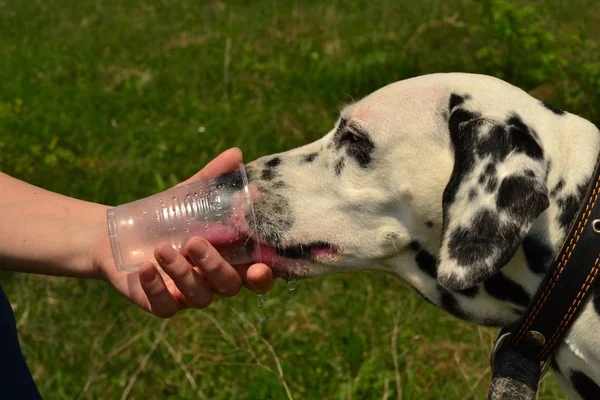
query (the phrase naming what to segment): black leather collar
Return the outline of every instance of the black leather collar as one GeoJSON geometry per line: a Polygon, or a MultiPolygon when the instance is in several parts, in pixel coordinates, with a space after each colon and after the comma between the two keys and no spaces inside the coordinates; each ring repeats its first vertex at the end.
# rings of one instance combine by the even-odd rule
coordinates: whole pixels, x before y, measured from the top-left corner
{"type": "Polygon", "coordinates": [[[587,192],[580,205],[579,211],[571,225],[562,246],[523,317],[515,324],[502,330],[498,336],[492,355],[492,367],[494,374],[489,399],[510,398],[499,396],[493,382],[499,378],[512,380],[524,385],[535,393],[539,379],[545,371],[556,347],[567,332],[583,306],[599,275],[600,263],[600,178],[600,158],[597,163],[587,192]]]}

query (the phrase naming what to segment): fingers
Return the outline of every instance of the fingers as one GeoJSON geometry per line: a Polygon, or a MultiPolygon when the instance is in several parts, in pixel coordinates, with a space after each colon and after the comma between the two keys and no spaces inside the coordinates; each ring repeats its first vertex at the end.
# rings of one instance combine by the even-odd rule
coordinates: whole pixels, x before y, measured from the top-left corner
{"type": "Polygon", "coordinates": [[[256,293],[263,294],[267,292],[273,287],[274,281],[272,270],[267,265],[258,263],[258,264],[239,266],[235,267],[248,288],[256,293]]]}
{"type": "Polygon", "coordinates": [[[213,297],[213,293],[202,276],[198,273],[182,255],[166,242],[158,246],[155,251],[155,257],[163,270],[167,273],[183,296],[183,299],[188,306],[198,308],[203,308],[208,306],[211,302],[213,297]]]}
{"type": "Polygon", "coordinates": [[[139,273],[140,283],[149,303],[149,311],[158,316],[164,318],[172,317],[179,309],[178,303],[168,290],[166,285],[156,267],[150,263],[140,266],[139,273]]]}
{"type": "Polygon", "coordinates": [[[274,280],[271,269],[264,264],[256,264],[244,267],[229,265],[214,248],[202,237],[192,237],[186,245],[185,252],[195,267],[186,258],[167,243],[160,244],[155,250],[155,257],[161,267],[173,282],[166,284],[156,267],[150,263],[143,265],[139,271],[140,282],[147,299],[148,306],[142,306],[159,317],[168,318],[174,315],[178,311],[187,307],[204,308],[210,304],[213,298],[213,292],[223,296],[233,296],[239,292],[243,282],[252,290],[258,293],[265,293],[272,288],[274,280]]]}
{"type": "Polygon", "coordinates": [[[198,237],[193,237],[186,243],[185,251],[197,267],[201,270],[203,275],[215,293],[224,296],[233,296],[238,293],[242,285],[242,280],[236,270],[224,260],[221,256],[204,238],[198,237]]]}
{"type": "Polygon", "coordinates": [[[230,172],[236,169],[242,161],[242,151],[238,148],[232,148],[222,153],[210,162],[200,171],[185,181],[177,185],[178,186],[186,184],[201,179],[210,178],[230,172]]]}

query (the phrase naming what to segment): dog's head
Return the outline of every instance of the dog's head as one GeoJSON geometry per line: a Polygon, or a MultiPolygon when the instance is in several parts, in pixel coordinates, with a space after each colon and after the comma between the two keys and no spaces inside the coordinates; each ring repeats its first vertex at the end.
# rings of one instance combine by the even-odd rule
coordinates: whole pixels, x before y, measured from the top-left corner
{"type": "MultiPolygon", "coordinates": [[[[255,209],[264,258],[279,276],[295,275],[300,277],[365,269],[385,270],[399,274],[418,287],[423,273],[448,288],[456,290],[470,288],[496,273],[513,255],[536,218],[548,205],[548,190],[545,183],[548,167],[539,136],[515,113],[490,109],[491,101],[476,98],[474,94],[449,88],[439,76],[417,78],[392,84],[345,108],[332,130],[319,140],[297,149],[259,159],[249,165],[250,180],[258,193],[255,209]],[[420,248],[426,248],[438,256],[415,264],[414,252],[420,248]]],[[[528,107],[543,107],[532,99],[528,107]]]]}

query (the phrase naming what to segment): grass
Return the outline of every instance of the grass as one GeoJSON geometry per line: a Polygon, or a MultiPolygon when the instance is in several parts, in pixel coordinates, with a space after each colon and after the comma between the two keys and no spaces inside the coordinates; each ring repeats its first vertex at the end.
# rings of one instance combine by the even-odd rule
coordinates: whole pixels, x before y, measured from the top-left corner
{"type": "MultiPolygon", "coordinates": [[[[366,1],[193,1],[147,0],[99,1],[50,0],[43,2],[0,1],[0,170],[43,187],[78,198],[114,205],[154,193],[194,173],[219,152],[234,145],[243,149],[246,161],[315,140],[330,129],[340,106],[393,81],[428,72],[462,71],[495,74],[557,105],[599,123],[600,65],[597,47],[600,6],[593,0],[510,1],[366,1]]],[[[299,283],[292,293],[280,281],[261,308],[255,295],[245,292],[233,299],[219,299],[206,311],[187,311],[166,322],[137,310],[102,282],[1,273],[0,280],[14,306],[25,356],[46,399],[456,399],[484,398],[490,377],[488,359],[494,331],[462,323],[425,303],[390,277],[372,273],[334,276],[299,283]]],[[[550,376],[542,382],[539,399],[563,398],[550,376]]]]}

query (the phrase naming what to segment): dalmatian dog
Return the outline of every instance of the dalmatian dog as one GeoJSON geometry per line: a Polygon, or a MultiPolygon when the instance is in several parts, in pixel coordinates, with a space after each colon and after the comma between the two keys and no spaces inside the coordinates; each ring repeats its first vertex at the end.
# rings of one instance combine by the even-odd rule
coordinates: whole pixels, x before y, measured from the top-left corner
{"type": "MultiPolygon", "coordinates": [[[[427,75],[393,83],[346,107],[330,132],[318,140],[303,147],[258,159],[248,165],[249,178],[256,196],[255,213],[263,258],[279,278],[304,278],[365,269],[385,271],[399,277],[425,299],[458,318],[477,324],[501,327],[514,322],[522,315],[561,245],[591,177],[600,149],[600,132],[591,122],[541,102],[502,80],[482,75],[452,73],[427,75]]],[[[600,293],[597,289],[553,356],[552,369],[560,385],[574,399],[600,399],[600,293]]]]}

